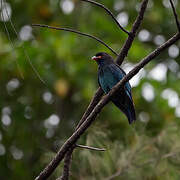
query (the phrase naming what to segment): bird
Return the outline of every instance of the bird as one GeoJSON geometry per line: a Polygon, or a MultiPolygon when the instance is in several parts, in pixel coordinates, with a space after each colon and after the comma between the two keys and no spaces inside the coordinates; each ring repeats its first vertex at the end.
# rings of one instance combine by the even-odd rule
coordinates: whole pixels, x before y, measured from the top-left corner
{"type": "MultiPolygon", "coordinates": [[[[106,94],[123,78],[126,74],[122,68],[120,68],[120,66],[114,62],[113,57],[108,54],[104,52],[100,52],[91,58],[91,59],[97,62],[98,66],[98,83],[99,85],[106,94]]],[[[120,89],[116,91],[114,95],[111,97],[111,101],[125,114],[128,120],[129,124],[132,124],[136,119],[136,115],[133,101],[132,96],[130,83],[128,82],[126,82],[123,88],[120,89]]]]}

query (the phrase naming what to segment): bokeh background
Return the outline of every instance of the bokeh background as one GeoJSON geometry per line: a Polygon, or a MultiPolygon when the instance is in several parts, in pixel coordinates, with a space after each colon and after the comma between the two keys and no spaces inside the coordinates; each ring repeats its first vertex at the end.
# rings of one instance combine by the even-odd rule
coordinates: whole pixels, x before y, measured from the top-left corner
{"type": "MultiPolygon", "coordinates": [[[[29,180],[35,178],[55,154],[64,141],[71,135],[97,88],[97,65],[89,59],[99,51],[111,52],[94,40],[71,33],[40,28],[31,28],[30,23],[36,23],[73,28],[99,37],[119,52],[127,35],[121,31],[107,14],[103,10],[92,5],[78,0],[11,0],[3,1],[0,6],[0,176],[1,180],[9,179],[18,180],[24,179],[29,180]],[[40,76],[44,80],[45,84],[39,79],[29,62],[29,59],[40,76]],[[15,27],[11,26],[10,17],[15,27]]],[[[142,70],[130,81],[137,115],[137,122],[130,126],[126,118],[113,104],[109,103],[99,115],[95,122],[81,138],[78,143],[82,144],[107,149],[107,152],[94,152],[87,150],[77,149],[73,155],[73,159],[70,179],[87,180],[104,179],[161,180],[180,179],[180,71],[179,67],[180,63],[179,51],[180,41],[165,51],[142,70]]],[[[150,0],[143,23],[129,53],[122,66],[127,73],[143,58],[177,32],[175,20],[168,0],[150,0]]],[[[141,0],[102,0],[99,1],[111,9],[123,27],[130,30],[139,9],[141,0]]],[[[50,179],[55,179],[61,175],[62,163],[50,179]]],[[[176,10],[180,15],[180,3],[175,0],[176,10]]]]}

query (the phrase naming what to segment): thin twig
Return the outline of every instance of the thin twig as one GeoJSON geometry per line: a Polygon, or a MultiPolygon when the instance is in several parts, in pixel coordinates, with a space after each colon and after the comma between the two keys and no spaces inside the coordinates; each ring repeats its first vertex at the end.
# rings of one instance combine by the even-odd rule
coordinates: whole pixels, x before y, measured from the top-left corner
{"type": "Polygon", "coordinates": [[[147,5],[148,1],[149,0],[143,0],[143,2],[142,2],[140,10],[136,19],[134,23],[130,32],[130,36],[128,36],[128,38],[121,49],[120,53],[117,58],[116,61],[120,66],[127,55],[129,50],[131,47],[137,32],[142,22],[147,5]]]}
{"type": "Polygon", "coordinates": [[[90,150],[99,151],[106,151],[106,149],[102,148],[97,148],[83,145],[80,145],[76,144],[76,148],[77,147],[90,150]]]}
{"type": "MultiPolygon", "coordinates": [[[[45,85],[46,85],[45,81],[43,80],[39,73],[34,66],[29,56],[27,51],[26,50],[24,45],[22,45],[23,51],[23,52],[25,55],[25,59],[27,60],[31,67],[34,72],[41,82],[45,85]]],[[[10,22],[11,26],[17,37],[19,37],[18,33],[11,19],[11,17],[10,17],[6,7],[6,5],[4,5],[5,11],[8,18],[10,22]]],[[[14,45],[12,41],[11,40],[8,29],[7,30],[7,26],[6,28],[6,31],[9,37],[7,38],[9,39],[11,43],[13,48],[14,48],[14,45]]],[[[21,70],[20,69],[20,65],[19,67],[18,61],[16,62],[19,70],[20,70],[20,73],[23,79],[24,79],[24,77],[21,70]]],[[[3,7],[3,0],[1,0],[1,7],[3,7]]],[[[3,12],[2,14],[2,19],[4,19],[3,12]]],[[[5,27],[6,25],[4,21],[4,23],[5,27]]]]}
{"type": "Polygon", "coordinates": [[[123,172],[128,170],[129,168],[130,167],[127,167],[123,168],[123,170],[120,170],[118,171],[114,174],[106,178],[105,180],[111,180],[115,179],[115,178],[120,176],[120,174],[121,176],[123,172]]]}
{"type": "Polygon", "coordinates": [[[75,144],[80,137],[92,123],[95,119],[97,115],[101,112],[102,108],[110,101],[110,99],[115,92],[124,86],[124,84],[128,81],[134,76],[147,64],[153,59],[156,57],[163,51],[169,47],[180,39],[180,33],[179,33],[175,35],[170,39],[162,45],[160,46],[142,60],[124,77],[121,81],[114,86],[108,94],[104,96],[104,97],[98,104],[84,122],[72,135],[62,146],[56,155],[53,159],[39,175],[36,179],[37,180],[43,180],[49,177],[59,164],[61,162],[69,148],[73,146],[73,144],[75,144]]]}
{"type": "Polygon", "coordinates": [[[119,22],[118,22],[116,18],[110,10],[102,4],[91,0],[82,0],[80,1],[88,2],[95,5],[100,7],[104,9],[112,18],[121,30],[125,32],[125,33],[129,35],[130,33],[121,26],[119,22]]]}
{"type": "Polygon", "coordinates": [[[78,31],[73,29],[67,28],[54,27],[52,26],[40,24],[33,24],[30,26],[35,27],[37,27],[46,28],[58,30],[66,31],[78,34],[84,36],[89,37],[97,41],[102,44],[106,47],[113,53],[117,56],[118,54],[108,45],[103,41],[100,39],[92,35],[78,31]]]}
{"type": "Polygon", "coordinates": [[[162,156],[162,159],[173,157],[177,155],[177,152],[172,152],[167,154],[166,154],[162,156]]]}
{"type": "MultiPolygon", "coordinates": [[[[1,15],[3,23],[5,30],[5,31],[7,34],[8,39],[11,45],[13,52],[13,54],[15,50],[15,46],[12,39],[11,38],[10,34],[6,25],[6,23],[4,19],[5,19],[4,16],[4,15],[2,12],[1,15]]],[[[24,78],[24,76],[20,66],[16,58],[14,58],[15,60],[15,62],[20,73],[20,75],[22,78],[23,80],[24,78]]],[[[10,23],[11,21],[11,20],[8,13],[6,6],[5,4],[4,6],[7,17],[10,19],[10,23]]],[[[1,7],[3,7],[3,0],[1,0],[1,7]]]]}
{"type": "Polygon", "coordinates": [[[173,13],[175,17],[176,22],[179,33],[180,31],[180,23],[178,19],[178,14],[177,16],[176,9],[175,8],[172,0],[170,0],[171,8],[172,6],[173,13]]]}

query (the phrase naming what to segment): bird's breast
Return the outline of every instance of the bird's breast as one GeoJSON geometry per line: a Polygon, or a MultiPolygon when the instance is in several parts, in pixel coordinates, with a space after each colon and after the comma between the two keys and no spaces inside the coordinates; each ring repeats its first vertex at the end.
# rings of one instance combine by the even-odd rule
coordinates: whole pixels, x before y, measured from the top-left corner
{"type": "Polygon", "coordinates": [[[112,87],[118,83],[120,79],[114,75],[116,74],[114,73],[113,72],[109,67],[102,67],[104,68],[99,68],[98,73],[98,80],[99,84],[106,94],[107,93],[112,89],[112,87]]]}

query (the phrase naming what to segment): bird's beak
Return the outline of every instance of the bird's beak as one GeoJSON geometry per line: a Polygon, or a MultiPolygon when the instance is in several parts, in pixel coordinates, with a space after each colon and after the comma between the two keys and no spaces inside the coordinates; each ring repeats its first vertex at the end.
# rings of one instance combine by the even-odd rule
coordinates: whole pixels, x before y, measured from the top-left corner
{"type": "Polygon", "coordinates": [[[94,56],[90,59],[97,61],[97,60],[103,58],[100,56],[94,56]]]}
{"type": "Polygon", "coordinates": [[[90,59],[95,60],[99,59],[95,56],[94,56],[90,59]]]}

